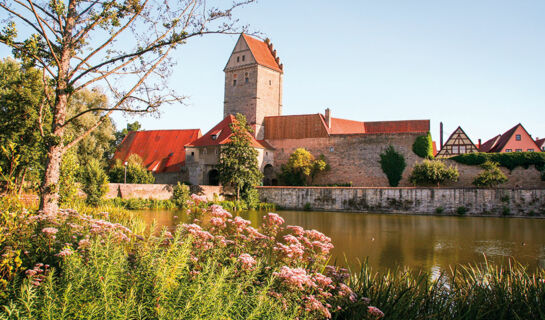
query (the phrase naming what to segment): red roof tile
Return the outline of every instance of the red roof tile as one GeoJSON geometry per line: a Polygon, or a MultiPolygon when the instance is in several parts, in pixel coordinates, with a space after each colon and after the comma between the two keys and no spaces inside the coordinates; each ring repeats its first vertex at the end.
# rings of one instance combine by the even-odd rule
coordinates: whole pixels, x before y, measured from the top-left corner
{"type": "MultiPolygon", "coordinates": [[[[197,147],[218,145],[222,145],[230,142],[230,138],[233,134],[231,129],[230,124],[236,121],[235,117],[233,115],[229,115],[219,123],[204,135],[186,146],[191,147],[197,147]]],[[[251,145],[256,148],[268,148],[262,144],[251,135],[249,134],[251,138],[251,145]]]]}
{"type": "MultiPolygon", "coordinates": [[[[493,138],[487,141],[481,145],[480,152],[491,152],[489,153],[497,152],[501,152],[510,140],[515,133],[518,128],[521,127],[527,135],[531,138],[530,134],[526,130],[521,123],[519,123],[504,133],[493,138]]],[[[535,140],[531,139],[530,140],[536,143],[536,146],[539,146],[535,140]]]]}
{"type": "Polygon", "coordinates": [[[272,69],[282,73],[283,72],[280,66],[273,55],[273,54],[269,48],[268,44],[260,40],[254,38],[243,33],[242,36],[248,45],[257,63],[261,65],[272,69]]]}
{"type": "Polygon", "coordinates": [[[420,132],[424,133],[429,131],[430,125],[429,120],[414,120],[392,121],[364,122],[335,118],[331,118],[331,127],[329,130],[330,134],[343,134],[366,133],[370,134],[383,133],[409,133],[420,132]]]}
{"type": "Polygon", "coordinates": [[[141,157],[146,168],[154,172],[175,172],[180,170],[185,164],[185,145],[197,139],[202,135],[200,129],[189,129],[187,130],[156,130],[132,132],[129,133],[115,152],[113,159],[119,159],[123,162],[127,161],[130,155],[137,154],[141,157]]]}
{"type": "Polygon", "coordinates": [[[480,145],[479,150],[481,152],[489,152],[496,144],[499,139],[500,139],[501,135],[498,135],[485,142],[480,145]]]}
{"type": "Polygon", "coordinates": [[[545,143],[545,138],[541,139],[536,139],[535,141],[538,146],[541,149],[539,150],[543,150],[542,148],[544,147],[545,143]]]}

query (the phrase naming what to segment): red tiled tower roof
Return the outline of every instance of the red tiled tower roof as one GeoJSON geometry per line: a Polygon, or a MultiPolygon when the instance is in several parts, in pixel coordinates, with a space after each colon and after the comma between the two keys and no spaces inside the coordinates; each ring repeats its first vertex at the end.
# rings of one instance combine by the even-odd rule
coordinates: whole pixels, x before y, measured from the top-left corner
{"type": "Polygon", "coordinates": [[[157,173],[164,172],[175,172],[180,170],[185,164],[185,145],[201,137],[201,133],[200,129],[188,129],[186,130],[156,130],[131,132],[126,136],[121,144],[116,151],[113,158],[115,160],[119,159],[123,162],[127,161],[130,155],[137,154],[142,158],[144,166],[149,170],[157,173]]]}
{"type": "MultiPolygon", "coordinates": [[[[232,115],[228,115],[228,116],[200,138],[187,145],[189,147],[198,147],[218,145],[222,145],[230,142],[230,138],[233,134],[233,133],[230,127],[230,123],[236,122],[236,118],[232,115]]],[[[267,149],[268,144],[266,145],[257,140],[250,134],[248,134],[250,138],[251,145],[256,148],[267,149]]]]}
{"type": "Polygon", "coordinates": [[[242,36],[246,42],[249,48],[257,63],[261,65],[282,73],[282,68],[270,48],[268,44],[262,41],[247,35],[243,33],[242,36]]]}

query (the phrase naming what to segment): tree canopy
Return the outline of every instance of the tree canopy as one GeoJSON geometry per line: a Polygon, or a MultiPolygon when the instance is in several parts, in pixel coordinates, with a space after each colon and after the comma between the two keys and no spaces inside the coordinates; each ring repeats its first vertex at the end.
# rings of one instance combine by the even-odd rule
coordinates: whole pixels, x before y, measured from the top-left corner
{"type": "Polygon", "coordinates": [[[312,184],[313,180],[317,173],[330,169],[322,154],[317,160],[310,152],[303,148],[297,148],[290,156],[288,162],[281,167],[282,172],[281,176],[283,181],[288,185],[300,186],[312,184]]]}

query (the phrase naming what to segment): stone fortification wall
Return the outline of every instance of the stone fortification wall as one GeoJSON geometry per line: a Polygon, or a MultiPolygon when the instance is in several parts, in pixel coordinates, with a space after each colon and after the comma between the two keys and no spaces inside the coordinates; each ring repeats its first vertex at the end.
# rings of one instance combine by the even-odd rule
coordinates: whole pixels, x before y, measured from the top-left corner
{"type": "Polygon", "coordinates": [[[434,214],[438,213],[457,214],[461,211],[467,210],[466,214],[483,215],[545,215],[545,189],[487,189],[465,188],[362,188],[322,187],[258,187],[261,201],[271,202],[288,209],[302,209],[306,207],[315,210],[402,213],[434,214]]]}
{"type": "MultiPolygon", "coordinates": [[[[119,197],[124,199],[135,198],[166,200],[171,198],[174,185],[166,184],[128,184],[110,183],[108,192],[104,198],[109,199],[119,197]]],[[[223,191],[221,186],[216,186],[192,185],[190,188],[191,192],[201,195],[205,195],[208,200],[213,200],[215,193],[219,198],[219,200],[224,200],[222,195],[223,191]]]]}
{"type": "Polygon", "coordinates": [[[277,173],[280,173],[280,168],[282,164],[286,163],[293,151],[298,148],[303,147],[309,151],[316,157],[324,155],[331,168],[328,172],[317,174],[313,184],[338,184],[351,182],[353,186],[379,187],[388,186],[388,181],[380,166],[380,155],[389,145],[393,145],[396,151],[402,153],[407,164],[400,186],[409,186],[408,177],[414,163],[423,160],[412,152],[412,146],[415,140],[422,133],[404,133],[400,134],[356,134],[334,135],[321,138],[289,139],[267,140],[275,149],[275,166],[277,173]]]}

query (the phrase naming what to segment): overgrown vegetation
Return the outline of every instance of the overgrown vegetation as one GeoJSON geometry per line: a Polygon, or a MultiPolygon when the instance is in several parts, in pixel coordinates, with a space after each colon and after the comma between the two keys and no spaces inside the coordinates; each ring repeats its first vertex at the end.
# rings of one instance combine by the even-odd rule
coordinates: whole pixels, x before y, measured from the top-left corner
{"type": "MultiPolygon", "coordinates": [[[[482,320],[511,319],[544,319],[543,308],[545,301],[545,269],[539,269],[535,273],[529,272],[524,266],[512,261],[507,268],[490,265],[485,260],[485,264],[475,265],[457,266],[438,275],[433,275],[427,272],[419,272],[397,269],[382,273],[375,273],[366,261],[358,272],[352,272],[349,284],[358,294],[369,298],[372,303],[385,313],[384,319],[469,319],[482,320]]],[[[354,313],[365,311],[361,308],[354,313]]]]}
{"type": "Polygon", "coordinates": [[[173,189],[172,202],[179,208],[185,208],[189,205],[188,204],[191,199],[190,194],[190,189],[188,185],[182,184],[179,181],[176,186],[173,189]]]}
{"type": "Polygon", "coordinates": [[[405,160],[402,154],[396,151],[391,144],[384,152],[380,154],[380,161],[381,167],[388,179],[390,187],[397,187],[402,177],[403,172],[406,166],[405,160]]]}
{"type": "Polygon", "coordinates": [[[93,159],[83,168],[82,173],[82,190],[86,195],[86,200],[87,204],[94,206],[98,205],[100,200],[108,191],[108,178],[106,174],[102,168],[98,160],[93,159]]]}
{"type": "Polygon", "coordinates": [[[329,170],[329,166],[325,160],[325,156],[321,155],[316,159],[310,152],[303,148],[297,148],[290,156],[287,163],[283,165],[282,164],[280,177],[285,185],[294,186],[302,186],[311,185],[316,175],[320,172],[329,170]]]}
{"type": "Polygon", "coordinates": [[[491,161],[487,161],[480,165],[483,170],[474,178],[472,184],[478,187],[494,187],[500,184],[507,182],[508,180],[504,173],[498,168],[498,164],[491,161]]]}
{"type": "Polygon", "coordinates": [[[432,159],[434,158],[433,149],[433,143],[430,132],[426,133],[428,134],[422,136],[418,136],[413,144],[412,149],[414,153],[420,157],[427,159],[432,159]]]}
{"type": "Polygon", "coordinates": [[[458,171],[456,167],[452,166],[447,167],[443,161],[437,160],[424,160],[420,163],[416,163],[413,168],[409,177],[409,181],[415,185],[421,186],[432,185],[440,186],[440,184],[450,181],[454,182],[458,180],[459,175],[458,171]]]}
{"type": "Polygon", "coordinates": [[[545,170],[545,152],[510,152],[508,153],[471,153],[459,155],[451,158],[450,159],[462,164],[471,165],[481,165],[488,161],[494,162],[510,170],[520,166],[526,169],[533,165],[539,171],[545,170]]]}

